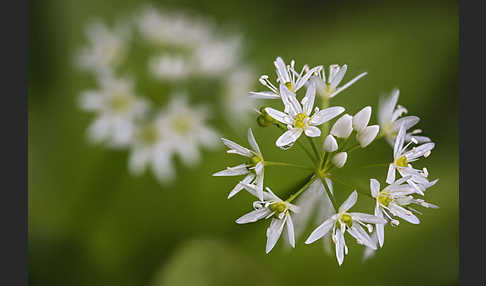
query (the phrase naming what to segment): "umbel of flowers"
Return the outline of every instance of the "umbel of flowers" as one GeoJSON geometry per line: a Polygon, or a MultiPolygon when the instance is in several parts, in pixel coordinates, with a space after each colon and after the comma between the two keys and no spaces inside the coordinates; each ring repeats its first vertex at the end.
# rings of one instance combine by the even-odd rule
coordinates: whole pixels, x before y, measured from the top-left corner
{"type": "Polygon", "coordinates": [[[81,92],[79,103],[81,109],[95,114],[95,119],[88,128],[88,134],[90,141],[104,144],[107,148],[128,149],[130,153],[128,164],[131,173],[137,175],[150,167],[161,184],[175,178],[174,157],[178,156],[185,166],[194,166],[200,162],[200,149],[218,147],[218,133],[209,123],[211,112],[203,106],[196,106],[190,102],[186,91],[193,79],[215,82],[221,85],[222,95],[222,104],[215,104],[215,108],[223,107],[217,113],[232,119],[226,122],[243,122],[253,108],[253,100],[246,95],[253,81],[254,75],[249,66],[241,61],[242,43],[239,37],[224,35],[208,19],[180,12],[163,10],[148,6],[134,12],[133,17],[118,21],[113,29],[98,20],[89,23],[86,31],[88,42],[78,53],[76,59],[77,67],[95,77],[98,87],[81,92]],[[162,91],[157,96],[169,98],[166,104],[157,106],[148,97],[147,82],[162,85],[154,89],[162,91]],[[131,58],[139,58],[135,49],[141,47],[149,51],[142,54],[147,57],[146,62],[142,62],[145,72],[141,72],[137,69],[138,63],[134,64],[131,58]]]}
{"type": "Polygon", "coordinates": [[[249,93],[251,97],[259,99],[273,99],[281,102],[281,108],[263,107],[259,109],[257,121],[262,128],[274,127],[281,130],[281,134],[275,141],[275,146],[281,149],[300,148],[310,162],[305,166],[288,162],[272,161],[265,157],[250,128],[248,132],[248,145],[243,146],[228,139],[222,138],[223,143],[228,147],[228,152],[244,157],[241,164],[216,172],[212,176],[242,176],[229,193],[228,199],[245,190],[254,197],[253,210],[237,219],[235,223],[242,224],[271,219],[266,232],[266,252],[270,253],[284,231],[287,242],[293,247],[297,238],[308,223],[311,214],[317,207],[319,220],[315,228],[306,238],[305,243],[309,244],[319,240],[334,244],[335,254],[339,265],[343,264],[344,256],[348,254],[348,243],[352,240],[366,247],[365,253],[367,257],[384,244],[385,227],[390,226],[396,227],[403,221],[413,224],[420,223],[415,205],[427,208],[438,208],[422,199],[427,189],[434,185],[438,180],[428,180],[428,170],[414,167],[415,161],[429,156],[434,145],[428,137],[418,136],[420,130],[408,131],[420,121],[416,116],[401,117],[408,111],[403,107],[397,105],[399,90],[394,90],[389,98],[381,99],[378,109],[378,124],[370,125],[372,109],[369,105],[354,114],[347,114],[344,107],[331,105],[333,98],[367,73],[360,74],[346,83],[342,84],[347,69],[346,65],[331,65],[327,71],[321,66],[309,68],[306,64],[299,73],[293,60],[288,65],[279,57],[274,62],[277,80],[273,83],[268,75],[262,75],[259,80],[268,90],[249,93]],[[370,190],[363,192],[372,203],[369,213],[352,211],[358,199],[358,191],[347,187],[347,200],[340,203],[335,198],[334,182],[344,184],[335,174],[337,169],[345,167],[349,157],[358,150],[365,150],[371,143],[380,138],[386,139],[393,146],[393,153],[383,170],[382,183],[373,177],[369,179],[370,190]],[[265,168],[279,167],[308,169],[311,174],[306,182],[287,197],[281,197],[265,183],[265,168]]]}

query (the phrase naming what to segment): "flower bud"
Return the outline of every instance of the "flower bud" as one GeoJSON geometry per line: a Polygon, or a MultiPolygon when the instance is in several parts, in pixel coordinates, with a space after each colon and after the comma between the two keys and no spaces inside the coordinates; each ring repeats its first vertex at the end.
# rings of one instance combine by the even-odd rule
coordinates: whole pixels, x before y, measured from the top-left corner
{"type": "Polygon", "coordinates": [[[331,130],[331,134],[339,138],[348,138],[350,135],[353,129],[352,124],[352,118],[349,114],[345,114],[336,121],[331,130]]]}
{"type": "Polygon", "coordinates": [[[370,106],[366,106],[361,110],[353,116],[352,124],[354,129],[354,130],[359,131],[363,130],[368,124],[371,116],[371,112],[372,110],[370,106]]]}
{"type": "Polygon", "coordinates": [[[343,167],[346,162],[347,158],[347,153],[345,152],[339,152],[332,158],[332,162],[335,166],[339,168],[343,167]]]}
{"type": "Polygon", "coordinates": [[[376,137],[379,131],[379,126],[377,125],[373,125],[365,128],[357,133],[356,138],[362,148],[364,148],[370,144],[376,137]]]}
{"type": "Polygon", "coordinates": [[[261,107],[260,109],[260,113],[261,113],[257,118],[257,122],[259,126],[264,127],[272,126],[275,122],[275,120],[265,111],[265,107],[261,107]]]}
{"type": "Polygon", "coordinates": [[[338,149],[338,145],[336,140],[332,135],[328,135],[325,139],[323,146],[323,150],[326,152],[333,152],[337,150],[338,149]]]}

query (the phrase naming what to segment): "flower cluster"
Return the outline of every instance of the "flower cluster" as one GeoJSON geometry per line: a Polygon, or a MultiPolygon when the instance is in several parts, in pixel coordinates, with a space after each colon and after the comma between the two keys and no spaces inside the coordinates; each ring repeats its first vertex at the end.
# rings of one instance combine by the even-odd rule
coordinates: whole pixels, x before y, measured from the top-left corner
{"type": "Polygon", "coordinates": [[[261,107],[258,112],[257,122],[262,128],[273,126],[281,130],[282,134],[275,140],[275,145],[281,149],[300,148],[309,159],[308,166],[265,159],[251,129],[247,130],[249,149],[223,137],[222,142],[229,148],[228,153],[237,154],[246,158],[240,165],[228,167],[212,176],[245,176],[228,194],[229,199],[244,189],[256,199],[252,211],[237,219],[235,223],[244,224],[272,218],[267,233],[266,253],[271,252],[285,228],[287,242],[294,248],[296,240],[303,233],[314,211],[318,211],[316,227],[305,240],[306,245],[321,239],[326,246],[333,242],[338,265],[342,264],[347,251],[346,232],[359,244],[364,245],[368,256],[384,244],[385,225],[398,226],[401,220],[414,224],[420,223],[416,214],[421,213],[412,206],[417,205],[427,208],[438,207],[421,199],[427,189],[434,185],[438,180],[429,181],[427,168],[419,169],[412,165],[419,159],[428,157],[435,145],[429,138],[417,135],[421,130],[407,131],[420,121],[416,116],[400,117],[407,111],[403,106],[397,106],[398,90],[394,90],[390,98],[380,100],[378,119],[378,124],[370,124],[372,107],[366,106],[354,114],[345,113],[345,107],[329,105],[333,98],[367,74],[362,73],[340,87],[348,66],[330,65],[327,77],[323,65],[309,68],[306,64],[299,73],[293,60],[288,66],[280,56],[274,62],[276,73],[276,82],[272,82],[268,75],[261,76],[259,81],[270,90],[249,92],[252,98],[281,100],[281,108],[261,107]],[[370,190],[359,190],[342,181],[335,171],[345,166],[351,153],[364,148],[381,137],[393,145],[393,154],[389,163],[381,165],[389,168],[384,176],[386,185],[382,186],[378,180],[370,178],[370,190]],[[265,168],[277,166],[306,169],[309,173],[305,182],[284,200],[269,188],[264,177],[265,168]],[[374,211],[370,213],[350,211],[358,200],[358,191],[374,202],[374,211]],[[351,190],[346,200],[338,205],[335,195],[337,183],[351,190]]]}
{"type": "Polygon", "coordinates": [[[96,118],[88,129],[88,138],[95,143],[102,143],[111,148],[124,148],[130,150],[129,169],[134,175],[141,174],[148,166],[152,169],[158,180],[162,183],[174,178],[175,170],[173,164],[173,157],[179,157],[184,165],[193,166],[199,162],[201,148],[211,149],[217,147],[218,132],[209,125],[210,113],[205,106],[196,106],[189,101],[188,89],[193,81],[215,82],[221,86],[221,104],[213,103],[214,99],[206,100],[222,110],[215,113],[232,119],[227,122],[244,122],[253,108],[254,100],[247,96],[247,91],[252,84],[253,73],[250,67],[242,63],[242,42],[239,37],[223,35],[209,20],[197,16],[179,12],[161,10],[149,6],[136,11],[133,17],[119,20],[112,30],[99,20],[91,22],[87,27],[88,44],[79,51],[75,61],[79,68],[90,73],[95,77],[98,87],[81,93],[79,104],[81,109],[95,114],[96,118]],[[139,72],[139,62],[144,63],[144,72],[139,72]],[[157,94],[151,94],[152,90],[157,90],[157,94]],[[142,54],[145,60],[139,60],[142,54]],[[164,102],[162,105],[154,103],[164,102]]]}

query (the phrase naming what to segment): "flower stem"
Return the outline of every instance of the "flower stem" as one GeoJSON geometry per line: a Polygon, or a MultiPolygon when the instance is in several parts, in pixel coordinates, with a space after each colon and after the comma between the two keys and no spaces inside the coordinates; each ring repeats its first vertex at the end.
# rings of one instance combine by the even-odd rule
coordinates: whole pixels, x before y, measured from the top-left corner
{"type": "Polygon", "coordinates": [[[318,177],[317,176],[313,176],[309,181],[296,192],[289,197],[286,201],[287,202],[291,202],[296,198],[311,185],[314,181],[318,179],[318,177]]]}
{"type": "Polygon", "coordinates": [[[321,157],[317,148],[313,139],[309,137],[306,136],[306,137],[309,141],[315,154],[317,159],[320,160],[321,157]]]}
{"type": "Polygon", "coordinates": [[[313,168],[305,166],[290,163],[282,162],[268,161],[264,161],[264,165],[267,166],[280,166],[291,167],[298,168],[302,169],[313,170],[313,168]]]}
{"type": "Polygon", "coordinates": [[[311,153],[305,146],[301,141],[297,140],[296,142],[298,143],[300,147],[304,150],[307,155],[312,161],[314,164],[316,161],[316,160],[311,153]]]}
{"type": "Polygon", "coordinates": [[[324,179],[325,178],[321,178],[321,181],[328,196],[331,201],[332,204],[335,210],[337,211],[338,207],[337,203],[333,195],[330,191],[324,179]]]}

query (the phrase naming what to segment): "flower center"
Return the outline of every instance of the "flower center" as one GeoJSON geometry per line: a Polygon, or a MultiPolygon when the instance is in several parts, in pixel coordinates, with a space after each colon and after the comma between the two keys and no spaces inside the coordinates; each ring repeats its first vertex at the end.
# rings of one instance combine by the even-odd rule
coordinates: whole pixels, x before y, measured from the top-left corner
{"type": "Polygon", "coordinates": [[[139,134],[139,137],[142,142],[146,144],[152,144],[156,142],[159,138],[159,133],[156,127],[152,124],[149,125],[144,127],[143,127],[139,134]]]}
{"type": "Polygon", "coordinates": [[[343,223],[349,228],[352,226],[352,219],[350,215],[346,213],[345,213],[340,216],[340,221],[343,223]]]}
{"type": "Polygon", "coordinates": [[[286,204],[283,202],[276,202],[269,205],[269,209],[277,215],[285,211],[286,209],[286,204]]]}
{"type": "Polygon", "coordinates": [[[306,114],[300,113],[298,114],[297,114],[295,118],[295,122],[294,125],[298,128],[305,128],[306,126],[306,124],[305,119],[309,117],[306,114]]]}
{"type": "Polygon", "coordinates": [[[112,110],[116,112],[122,112],[126,111],[131,107],[132,103],[133,100],[131,96],[122,94],[123,95],[118,95],[114,96],[110,99],[109,104],[112,110]]]}
{"type": "Polygon", "coordinates": [[[388,207],[388,206],[392,200],[392,199],[389,193],[385,192],[380,192],[377,197],[377,200],[380,204],[385,206],[388,207]]]}
{"type": "Polygon", "coordinates": [[[192,121],[188,118],[182,116],[178,116],[172,120],[172,124],[175,131],[180,134],[187,134],[190,130],[192,126],[192,121]]]}
{"type": "Polygon", "coordinates": [[[256,165],[260,162],[262,161],[260,157],[256,155],[255,155],[251,157],[250,160],[250,164],[255,165],[256,165]]]}
{"type": "Polygon", "coordinates": [[[395,160],[395,165],[399,167],[406,167],[408,166],[408,162],[407,161],[406,156],[403,156],[399,157],[399,158],[395,160]]]}
{"type": "Polygon", "coordinates": [[[288,91],[294,92],[292,85],[292,83],[290,82],[286,82],[284,85],[290,90],[288,91]]]}

